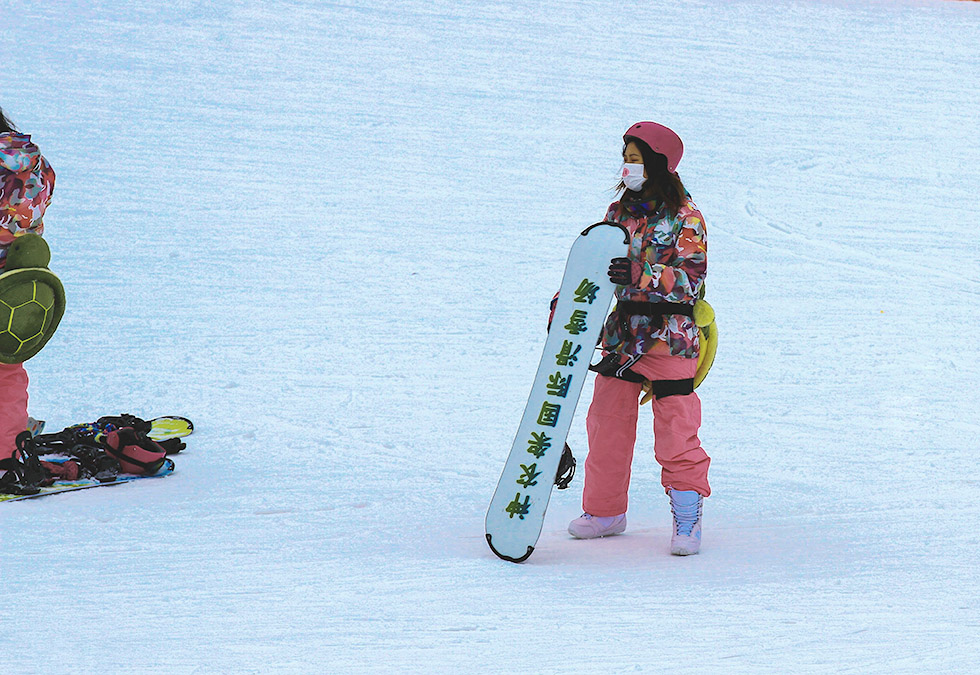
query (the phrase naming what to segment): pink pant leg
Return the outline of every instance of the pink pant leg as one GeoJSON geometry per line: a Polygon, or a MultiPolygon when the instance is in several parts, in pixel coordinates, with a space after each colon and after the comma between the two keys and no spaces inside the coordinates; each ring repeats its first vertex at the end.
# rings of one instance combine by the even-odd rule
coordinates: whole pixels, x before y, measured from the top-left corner
{"type": "MultiPolygon", "coordinates": [[[[706,497],[711,494],[707,478],[710,459],[701,446],[698,436],[701,420],[701,403],[695,392],[687,395],[675,395],[653,400],[655,455],[662,468],[662,483],[665,489],[692,490],[706,497]]],[[[652,380],[665,379],[684,379],[694,377],[698,360],[676,356],[662,355],[646,355],[631,369],[652,380]]]]}
{"type": "Polygon", "coordinates": [[[0,460],[10,457],[16,449],[15,440],[18,434],[26,429],[28,416],[28,376],[22,364],[6,364],[0,363],[0,460]]]}
{"type": "Polygon", "coordinates": [[[589,451],[585,464],[583,507],[586,512],[596,516],[612,516],[625,513],[628,505],[628,491],[638,415],[638,400],[642,385],[604,376],[597,376],[595,380],[594,397],[587,416],[587,429],[589,441],[589,451]]]}

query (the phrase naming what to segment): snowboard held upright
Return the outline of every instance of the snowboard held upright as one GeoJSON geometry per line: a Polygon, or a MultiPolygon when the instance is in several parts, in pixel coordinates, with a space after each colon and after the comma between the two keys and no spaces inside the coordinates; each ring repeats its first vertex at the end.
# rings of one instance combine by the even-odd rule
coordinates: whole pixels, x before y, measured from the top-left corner
{"type": "Polygon", "coordinates": [[[530,556],[540,535],[565,442],[587,374],[590,360],[612,302],[615,286],[606,275],[612,257],[625,256],[630,236],[620,224],[603,221],[584,230],[573,244],[566,265],[551,327],[518,431],[486,516],[486,537],[491,550],[499,557],[510,562],[522,562],[530,556]]]}

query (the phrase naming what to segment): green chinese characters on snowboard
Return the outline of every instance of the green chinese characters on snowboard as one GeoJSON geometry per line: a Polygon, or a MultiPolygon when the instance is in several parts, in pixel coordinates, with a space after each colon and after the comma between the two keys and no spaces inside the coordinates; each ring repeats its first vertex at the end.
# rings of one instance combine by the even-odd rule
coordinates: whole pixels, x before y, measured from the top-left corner
{"type": "Polygon", "coordinates": [[[600,335],[613,297],[615,286],[608,278],[607,271],[612,258],[626,255],[629,240],[627,231],[619,224],[603,221],[582,232],[573,245],[567,261],[552,324],[519,428],[486,516],[486,538],[493,552],[505,561],[522,562],[530,556],[539,537],[567,435],[587,375],[592,353],[600,335]]]}

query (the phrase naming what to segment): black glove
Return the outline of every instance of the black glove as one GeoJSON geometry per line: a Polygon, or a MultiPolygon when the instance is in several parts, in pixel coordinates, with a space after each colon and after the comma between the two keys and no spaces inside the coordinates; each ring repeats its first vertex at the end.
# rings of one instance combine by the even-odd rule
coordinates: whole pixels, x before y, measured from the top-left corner
{"type": "Polygon", "coordinates": [[[612,260],[608,270],[608,275],[611,281],[617,285],[626,286],[633,284],[632,271],[632,264],[628,257],[617,257],[612,260]]]}
{"type": "Polygon", "coordinates": [[[559,293],[556,293],[550,304],[550,310],[549,317],[547,325],[547,332],[550,333],[550,330],[554,316],[555,311],[559,297],[559,293]]]}

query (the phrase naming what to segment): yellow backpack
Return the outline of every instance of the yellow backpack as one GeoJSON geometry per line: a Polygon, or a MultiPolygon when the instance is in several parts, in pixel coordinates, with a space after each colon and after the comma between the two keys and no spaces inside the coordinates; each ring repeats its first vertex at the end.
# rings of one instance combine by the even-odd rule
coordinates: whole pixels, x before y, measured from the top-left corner
{"type": "Polygon", "coordinates": [[[713,364],[718,344],[718,336],[714,309],[703,299],[704,293],[703,284],[694,308],[694,319],[699,330],[700,350],[697,370],[693,387],[697,388],[704,379],[713,364]]]}

